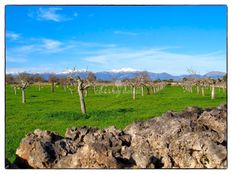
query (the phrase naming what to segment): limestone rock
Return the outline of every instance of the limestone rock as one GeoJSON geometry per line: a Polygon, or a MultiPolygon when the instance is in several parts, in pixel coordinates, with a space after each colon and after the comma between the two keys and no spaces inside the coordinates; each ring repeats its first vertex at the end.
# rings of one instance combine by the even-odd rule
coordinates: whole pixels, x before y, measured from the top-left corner
{"type": "Polygon", "coordinates": [[[51,163],[56,160],[57,157],[54,148],[54,142],[61,139],[62,137],[52,132],[46,131],[42,131],[37,129],[32,133],[28,134],[25,138],[23,138],[20,144],[20,146],[16,151],[16,164],[24,168],[49,168],[51,167],[51,163]]]}
{"type": "MultiPolygon", "coordinates": [[[[227,108],[225,104],[218,107],[211,109],[201,109],[197,107],[189,107],[180,112],[176,112],[170,111],[165,113],[160,117],[153,118],[149,120],[128,125],[124,130],[119,130],[112,126],[103,130],[89,127],[67,128],[64,138],[55,133],[47,131],[37,130],[27,135],[22,140],[19,147],[16,152],[17,158],[15,162],[19,168],[227,168],[227,141],[226,137],[227,127],[227,108]]],[[[12,165],[7,162],[6,168],[12,165]]]]}
{"type": "Polygon", "coordinates": [[[108,147],[103,144],[98,143],[95,143],[91,144],[87,144],[77,150],[77,152],[71,155],[69,155],[63,158],[55,165],[54,164],[54,168],[120,168],[120,166],[117,162],[117,161],[112,155],[112,151],[108,149],[108,147]]]}

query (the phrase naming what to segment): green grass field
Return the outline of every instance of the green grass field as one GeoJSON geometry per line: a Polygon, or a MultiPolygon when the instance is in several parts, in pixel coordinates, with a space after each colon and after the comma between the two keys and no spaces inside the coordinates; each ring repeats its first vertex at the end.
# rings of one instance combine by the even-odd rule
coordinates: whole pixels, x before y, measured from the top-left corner
{"type": "MultiPolygon", "coordinates": [[[[68,91],[65,93],[61,87],[56,87],[55,93],[51,93],[50,86],[44,86],[39,92],[37,86],[30,86],[27,90],[27,104],[21,104],[21,93],[19,89],[16,96],[11,86],[6,86],[6,157],[8,159],[12,162],[15,158],[15,152],[22,138],[28,133],[37,128],[45,130],[51,130],[63,135],[68,127],[91,126],[100,128],[104,128],[113,125],[119,128],[124,128],[129,124],[134,122],[151,118],[160,115],[169,110],[179,111],[188,106],[198,106],[203,108],[216,106],[223,103],[226,103],[226,93],[216,88],[216,100],[210,100],[210,93],[209,89],[205,90],[206,96],[196,95],[196,89],[194,89],[193,93],[186,92],[185,93],[181,87],[175,87],[167,86],[156,94],[146,95],[142,97],[139,89],[135,102],[132,98],[128,87],[128,92],[124,94],[94,94],[91,88],[88,95],[86,98],[87,114],[83,116],[80,111],[79,98],[75,91],[72,96],[68,91]]],[[[111,87],[106,87],[110,90],[111,87]]]]}

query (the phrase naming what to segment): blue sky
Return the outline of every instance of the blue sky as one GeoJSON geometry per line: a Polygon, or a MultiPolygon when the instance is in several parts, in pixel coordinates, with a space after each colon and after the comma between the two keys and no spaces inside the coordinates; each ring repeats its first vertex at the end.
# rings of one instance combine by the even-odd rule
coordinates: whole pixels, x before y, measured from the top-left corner
{"type": "Polygon", "coordinates": [[[37,72],[58,72],[67,70],[75,66],[81,70],[87,69],[95,72],[99,71],[120,70],[145,70],[158,73],[163,72],[167,72],[176,75],[187,73],[187,68],[191,68],[202,74],[212,71],[226,71],[226,22],[227,6],[6,6],[6,72],[20,72],[24,71],[37,72]]]}

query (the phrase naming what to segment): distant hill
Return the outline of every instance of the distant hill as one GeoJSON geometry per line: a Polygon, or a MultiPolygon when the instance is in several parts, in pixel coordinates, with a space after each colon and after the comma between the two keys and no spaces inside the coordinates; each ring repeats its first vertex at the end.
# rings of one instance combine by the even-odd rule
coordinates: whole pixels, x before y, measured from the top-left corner
{"type": "Polygon", "coordinates": [[[204,75],[204,77],[218,78],[220,78],[224,76],[226,74],[224,72],[214,71],[210,72],[209,72],[204,75]]]}
{"type": "MultiPolygon", "coordinates": [[[[95,74],[98,80],[104,80],[109,81],[115,79],[130,79],[136,77],[139,72],[140,71],[122,71],[114,72],[108,71],[105,71],[101,72],[96,72],[95,74]]],[[[180,80],[186,77],[187,78],[191,76],[189,75],[183,75],[175,76],[164,72],[162,73],[158,73],[148,72],[149,75],[152,80],[159,80],[157,79],[163,80],[167,80],[171,79],[176,80],[180,80]]],[[[204,75],[197,74],[190,77],[201,78],[211,78],[218,79],[216,78],[221,78],[226,74],[223,72],[216,71],[212,71],[210,72],[209,72],[204,75]]],[[[63,78],[68,76],[69,74],[69,72],[51,73],[47,72],[49,73],[37,73],[38,74],[42,76],[43,78],[47,80],[48,79],[50,75],[54,75],[58,77],[59,78],[63,78]]],[[[77,72],[81,77],[85,77],[87,76],[87,72],[83,71],[79,71],[81,72],[77,72]]],[[[34,73],[28,73],[31,74],[31,75],[36,73],[34,73]]],[[[15,75],[17,74],[12,74],[15,75]]]]}

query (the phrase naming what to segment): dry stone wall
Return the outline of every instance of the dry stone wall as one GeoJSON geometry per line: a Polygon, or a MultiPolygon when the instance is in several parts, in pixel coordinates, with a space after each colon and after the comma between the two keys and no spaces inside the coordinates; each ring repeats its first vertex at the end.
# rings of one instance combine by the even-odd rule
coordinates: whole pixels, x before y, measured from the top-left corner
{"type": "Polygon", "coordinates": [[[165,113],[161,116],[142,122],[135,123],[128,126],[123,130],[119,130],[114,127],[110,127],[102,130],[88,127],[72,128],[68,128],[64,137],[49,131],[43,131],[38,129],[23,138],[16,152],[17,159],[13,165],[7,161],[7,168],[43,168],[227,168],[227,108],[225,104],[218,107],[204,110],[196,107],[189,107],[181,112],[174,112],[170,111],[165,113]]]}

